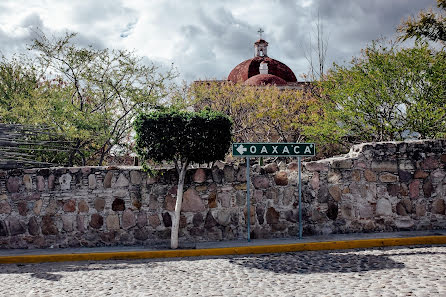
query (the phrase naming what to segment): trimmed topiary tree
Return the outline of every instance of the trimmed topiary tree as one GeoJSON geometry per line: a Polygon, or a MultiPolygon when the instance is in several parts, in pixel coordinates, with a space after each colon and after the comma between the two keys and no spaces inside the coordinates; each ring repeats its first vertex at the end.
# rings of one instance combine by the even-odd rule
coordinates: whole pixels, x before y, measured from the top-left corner
{"type": "Polygon", "coordinates": [[[134,127],[136,131],[136,151],[143,160],[152,160],[156,162],[169,161],[174,163],[179,176],[175,212],[172,225],[171,234],[171,248],[174,249],[178,247],[178,233],[183,194],[184,183],[186,172],[190,163],[206,163],[224,159],[231,142],[231,138],[232,120],[224,114],[206,109],[200,112],[193,112],[181,111],[174,109],[167,109],[139,115],[134,122],[134,127]]]}

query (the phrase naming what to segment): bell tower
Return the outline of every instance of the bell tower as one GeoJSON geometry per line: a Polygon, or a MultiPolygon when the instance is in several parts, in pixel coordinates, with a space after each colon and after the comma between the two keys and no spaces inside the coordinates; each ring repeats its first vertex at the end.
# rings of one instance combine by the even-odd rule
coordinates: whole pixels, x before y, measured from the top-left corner
{"type": "Polygon", "coordinates": [[[267,52],[268,42],[262,39],[262,34],[264,31],[260,28],[258,32],[260,36],[259,40],[257,40],[254,44],[255,53],[254,57],[267,57],[267,52]]]}

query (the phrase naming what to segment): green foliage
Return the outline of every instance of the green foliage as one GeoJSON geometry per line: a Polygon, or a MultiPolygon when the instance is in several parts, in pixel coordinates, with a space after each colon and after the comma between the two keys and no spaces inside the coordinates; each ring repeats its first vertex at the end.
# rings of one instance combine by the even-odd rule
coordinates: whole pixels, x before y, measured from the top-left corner
{"type": "Polygon", "coordinates": [[[197,112],[182,111],[177,109],[172,108],[159,110],[148,113],[143,113],[138,116],[134,122],[134,126],[136,133],[136,148],[139,155],[146,160],[152,160],[157,162],[168,161],[172,161],[186,163],[192,162],[199,163],[207,163],[217,160],[224,159],[231,142],[231,135],[232,121],[226,116],[218,112],[207,109],[197,112]]]}
{"type": "Polygon", "coordinates": [[[399,49],[394,45],[387,46],[375,42],[362,52],[362,56],[353,60],[349,66],[334,65],[322,84],[326,97],[327,110],[331,111],[331,126],[335,123],[339,126],[344,136],[354,142],[367,141],[382,141],[399,140],[416,136],[423,138],[432,138],[444,136],[446,132],[446,57],[444,52],[437,52],[429,48],[426,44],[418,43],[413,48],[399,49]]]}
{"type": "MultiPolygon", "coordinates": [[[[57,159],[68,165],[84,163],[102,165],[105,157],[113,149],[131,148],[131,124],[137,113],[148,110],[161,104],[168,94],[166,84],[174,75],[172,70],[162,74],[156,66],[145,62],[131,52],[120,50],[98,49],[91,47],[80,47],[75,42],[76,33],[67,33],[64,37],[50,39],[40,33],[29,49],[38,55],[35,60],[22,57],[9,61],[2,59],[0,66],[0,121],[10,123],[44,126],[49,128],[57,134],[64,136],[64,140],[71,142],[73,146],[70,152],[58,156],[57,159]]],[[[54,157],[54,152],[47,152],[49,160],[54,157]]]]}
{"type": "Polygon", "coordinates": [[[417,18],[410,17],[399,26],[398,30],[401,34],[400,39],[404,40],[415,37],[417,40],[421,39],[425,39],[433,41],[439,41],[444,44],[446,41],[446,0],[437,0],[437,6],[443,11],[440,13],[436,13],[431,9],[428,11],[422,11],[418,14],[417,18]]]}

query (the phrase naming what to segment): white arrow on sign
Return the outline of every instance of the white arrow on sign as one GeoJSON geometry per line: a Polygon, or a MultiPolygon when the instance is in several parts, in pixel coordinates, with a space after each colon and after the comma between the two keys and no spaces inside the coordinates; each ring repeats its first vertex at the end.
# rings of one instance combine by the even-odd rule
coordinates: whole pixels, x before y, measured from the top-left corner
{"type": "Polygon", "coordinates": [[[243,147],[242,143],[241,145],[238,145],[240,146],[236,149],[239,153],[239,154],[243,155],[243,153],[247,151],[247,148],[243,147]]]}

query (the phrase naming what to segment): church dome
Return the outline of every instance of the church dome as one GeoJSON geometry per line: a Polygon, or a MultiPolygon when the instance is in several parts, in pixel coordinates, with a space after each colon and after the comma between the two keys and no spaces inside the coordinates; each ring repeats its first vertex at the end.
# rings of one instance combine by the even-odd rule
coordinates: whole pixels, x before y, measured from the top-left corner
{"type": "Polygon", "coordinates": [[[244,82],[244,84],[252,86],[269,85],[276,85],[278,86],[287,85],[287,82],[283,79],[275,75],[269,74],[258,74],[256,75],[251,77],[244,82]]]}

